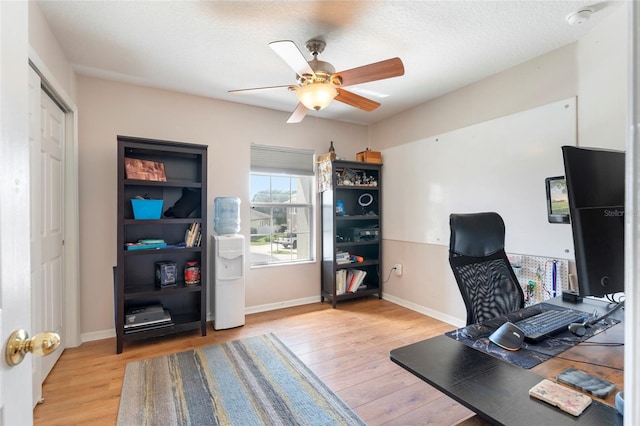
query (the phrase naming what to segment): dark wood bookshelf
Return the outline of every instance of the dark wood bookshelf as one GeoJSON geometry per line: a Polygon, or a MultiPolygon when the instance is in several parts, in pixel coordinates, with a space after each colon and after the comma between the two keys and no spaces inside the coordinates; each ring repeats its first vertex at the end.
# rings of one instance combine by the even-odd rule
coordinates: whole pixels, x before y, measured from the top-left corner
{"type": "Polygon", "coordinates": [[[117,136],[118,148],[117,165],[118,169],[117,244],[117,265],[114,269],[115,316],[117,353],[122,353],[125,342],[155,338],[199,329],[202,335],[206,336],[207,246],[208,239],[206,218],[207,196],[207,146],[124,136],[117,136]],[[124,327],[126,312],[131,308],[160,304],[171,313],[171,324],[133,330],[124,327]],[[124,163],[125,157],[162,163],[166,174],[166,181],[127,179],[124,163]],[[183,242],[186,232],[193,223],[199,224],[201,236],[199,247],[175,247],[127,250],[126,244],[136,242],[141,239],[163,239],[169,246],[183,242]],[[167,217],[163,214],[181,198],[185,189],[200,191],[200,205],[186,217],[167,217]],[[138,196],[163,201],[161,216],[156,219],[135,219],[130,200],[138,196]],[[155,283],[155,262],[171,261],[176,263],[176,286],[161,287],[155,283]],[[200,286],[185,286],[183,280],[185,264],[191,261],[197,261],[200,268],[200,286]]]}
{"type": "Polygon", "coordinates": [[[331,187],[321,193],[322,205],[322,246],[321,299],[330,301],[334,309],[339,301],[374,295],[382,298],[382,281],[380,271],[382,255],[381,235],[382,236],[381,222],[382,164],[335,160],[331,164],[331,187]],[[337,285],[336,275],[340,270],[355,269],[365,271],[366,275],[360,288],[352,292],[342,292],[337,285]],[[362,262],[337,263],[336,256],[340,251],[364,257],[362,262]],[[375,182],[375,184],[357,184],[357,177],[375,182]],[[364,193],[371,203],[364,207],[360,201],[364,193]],[[336,207],[339,201],[344,207],[344,211],[338,212],[336,207]]]}

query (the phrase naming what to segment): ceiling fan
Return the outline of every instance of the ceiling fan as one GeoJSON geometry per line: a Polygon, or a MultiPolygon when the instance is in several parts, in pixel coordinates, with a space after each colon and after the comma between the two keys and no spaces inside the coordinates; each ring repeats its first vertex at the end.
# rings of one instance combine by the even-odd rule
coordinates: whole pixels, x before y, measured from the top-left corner
{"type": "Polygon", "coordinates": [[[251,91],[277,89],[285,88],[296,93],[299,103],[292,115],[288,118],[287,123],[297,123],[303,120],[308,111],[312,109],[318,111],[328,106],[333,99],[368,112],[380,107],[380,103],[346,90],[343,87],[404,75],[404,67],[400,58],[394,58],[339,72],[329,63],[317,59],[317,55],[323,52],[326,44],[323,40],[313,39],[306,42],[305,46],[314,58],[308,62],[293,41],[285,40],[271,42],[269,46],[296,72],[297,85],[274,86],[246,89],[232,90],[228,93],[237,93],[251,91]]]}

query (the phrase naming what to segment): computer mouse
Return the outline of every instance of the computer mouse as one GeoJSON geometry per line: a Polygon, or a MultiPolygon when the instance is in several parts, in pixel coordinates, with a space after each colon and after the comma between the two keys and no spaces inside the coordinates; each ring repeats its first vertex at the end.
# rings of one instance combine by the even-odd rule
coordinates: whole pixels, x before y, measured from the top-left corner
{"type": "Polygon", "coordinates": [[[512,351],[519,350],[524,340],[524,333],[514,324],[510,322],[506,322],[489,336],[489,340],[502,348],[512,351]]]}
{"type": "Polygon", "coordinates": [[[579,323],[573,323],[568,326],[568,330],[575,335],[579,337],[583,337],[586,333],[586,329],[585,324],[579,323]]]}

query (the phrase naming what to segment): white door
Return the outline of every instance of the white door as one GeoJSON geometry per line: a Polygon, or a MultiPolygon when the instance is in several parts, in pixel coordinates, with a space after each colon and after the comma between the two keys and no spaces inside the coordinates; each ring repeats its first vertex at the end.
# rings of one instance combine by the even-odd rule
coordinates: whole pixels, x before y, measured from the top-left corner
{"type": "MultiPolygon", "coordinates": [[[[28,109],[28,27],[28,2],[0,2],[0,339],[3,352],[7,339],[13,330],[25,328],[31,335],[30,298],[30,240],[27,234],[30,228],[28,109]]],[[[3,353],[0,362],[0,425],[28,425],[33,423],[32,398],[32,365],[27,354],[27,361],[11,368],[6,362],[3,353]]]]}
{"type": "MultiPolygon", "coordinates": [[[[62,161],[64,149],[64,113],[61,109],[41,87],[39,75],[29,67],[30,115],[31,197],[31,267],[32,329],[34,333],[46,330],[55,332],[63,337],[63,314],[64,310],[63,283],[63,213],[62,209],[63,167],[62,161]]],[[[64,340],[55,352],[46,357],[33,357],[33,390],[34,404],[42,400],[42,384],[62,353],[64,346],[64,340]]]]}

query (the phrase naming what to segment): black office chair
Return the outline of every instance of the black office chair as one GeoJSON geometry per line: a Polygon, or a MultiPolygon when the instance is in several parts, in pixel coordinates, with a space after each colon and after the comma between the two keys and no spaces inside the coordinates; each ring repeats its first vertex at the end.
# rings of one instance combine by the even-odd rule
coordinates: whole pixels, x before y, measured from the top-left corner
{"type": "Polygon", "coordinates": [[[450,219],[451,239],[450,237],[449,261],[464,301],[467,312],[467,324],[480,323],[489,319],[515,311],[524,307],[524,295],[504,250],[505,230],[504,222],[498,213],[487,213],[463,214],[451,214],[450,219]]]}

